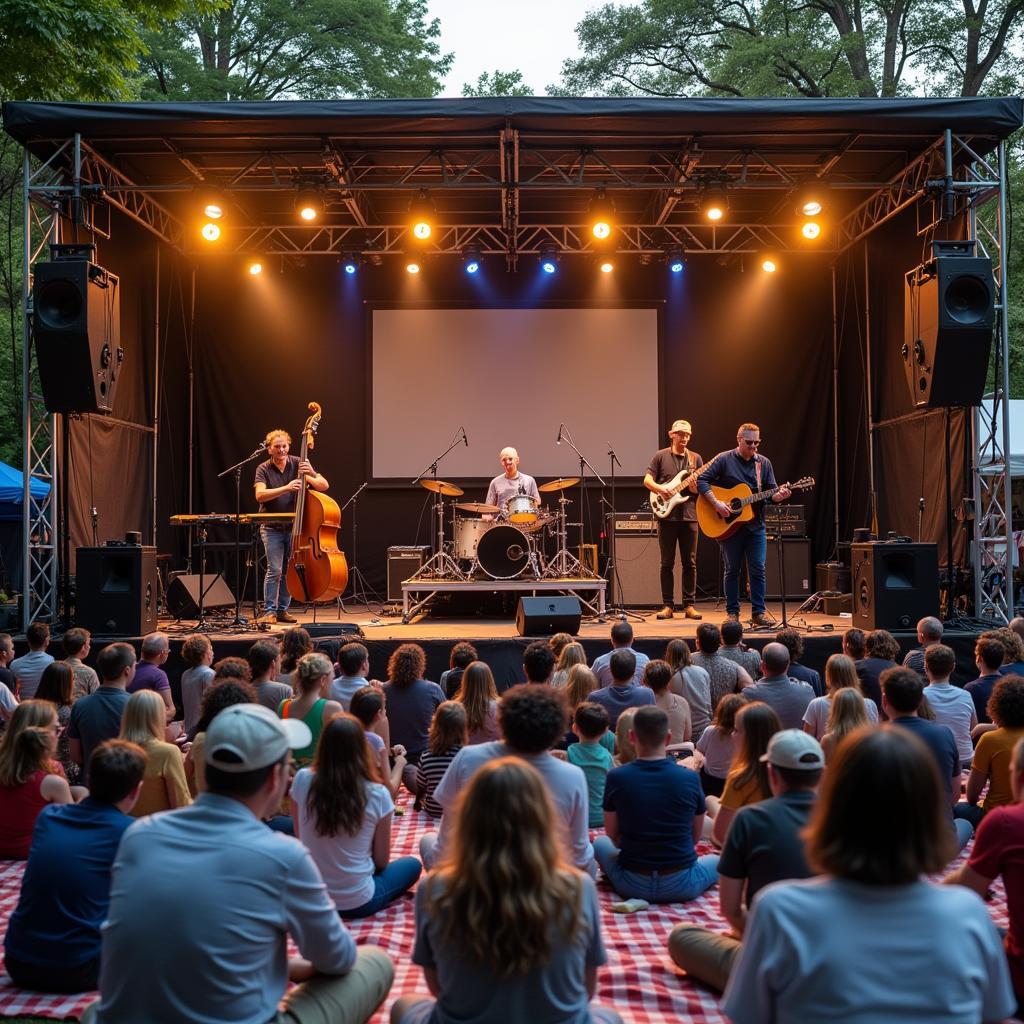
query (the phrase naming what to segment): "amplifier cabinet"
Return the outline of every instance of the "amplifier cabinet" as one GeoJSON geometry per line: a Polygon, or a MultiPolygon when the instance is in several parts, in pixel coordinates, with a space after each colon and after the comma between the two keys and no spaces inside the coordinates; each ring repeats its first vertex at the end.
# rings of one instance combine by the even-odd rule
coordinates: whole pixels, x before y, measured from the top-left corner
{"type": "MultiPolygon", "coordinates": [[[[662,605],[660,582],[660,550],[657,536],[653,533],[623,532],[617,531],[615,537],[616,571],[612,580],[610,598],[612,603],[627,606],[658,607],[662,605]]],[[[681,591],[681,567],[676,557],[674,573],[674,594],[678,595],[681,591]]]]}
{"type": "Polygon", "coordinates": [[[403,598],[401,583],[416,573],[429,558],[430,546],[421,545],[419,546],[392,546],[387,549],[387,601],[392,602],[401,602],[403,598]]]}
{"type": "MultiPolygon", "coordinates": [[[[811,555],[811,540],[804,538],[785,537],[781,540],[787,599],[804,599],[814,591],[811,555]]],[[[779,577],[778,540],[771,540],[767,545],[766,568],[766,596],[770,599],[779,599],[782,595],[779,577]]]]}

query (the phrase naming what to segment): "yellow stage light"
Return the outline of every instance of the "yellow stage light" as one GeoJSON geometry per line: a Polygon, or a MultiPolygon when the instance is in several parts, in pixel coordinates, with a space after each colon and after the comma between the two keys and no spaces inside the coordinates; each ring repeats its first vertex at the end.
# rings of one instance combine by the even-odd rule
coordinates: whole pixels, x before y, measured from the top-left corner
{"type": "Polygon", "coordinates": [[[418,263],[414,262],[409,262],[406,266],[407,273],[415,275],[419,273],[420,267],[418,263]]]}
{"type": "Polygon", "coordinates": [[[419,241],[425,241],[431,237],[436,211],[433,203],[426,189],[422,187],[418,194],[411,202],[409,207],[410,229],[415,239],[419,241]]]}
{"type": "Polygon", "coordinates": [[[213,222],[207,222],[202,227],[201,232],[202,236],[206,241],[211,242],[217,241],[221,235],[221,229],[219,225],[213,222]]]}
{"type": "Polygon", "coordinates": [[[615,215],[614,203],[606,196],[604,187],[600,187],[588,205],[588,215],[591,225],[592,234],[595,239],[603,241],[610,237],[615,215]]]}
{"type": "Polygon", "coordinates": [[[611,273],[614,269],[614,264],[609,261],[603,261],[600,265],[600,269],[602,273],[611,273]]]}
{"type": "Polygon", "coordinates": [[[420,220],[414,223],[412,228],[413,234],[418,240],[425,240],[429,238],[432,232],[431,226],[428,222],[420,220]]]}
{"type": "Polygon", "coordinates": [[[317,219],[322,211],[323,204],[320,190],[313,186],[307,186],[299,189],[295,201],[295,212],[304,221],[311,222],[317,219]]]}
{"type": "Polygon", "coordinates": [[[776,261],[774,259],[765,257],[762,261],[761,266],[762,270],[767,273],[774,273],[778,269],[776,261]]]}
{"type": "Polygon", "coordinates": [[[248,273],[253,276],[256,276],[262,273],[263,267],[262,263],[258,261],[251,261],[248,266],[248,273]]]}
{"type": "Polygon", "coordinates": [[[709,221],[716,222],[722,220],[729,207],[728,195],[724,184],[709,184],[703,189],[700,198],[700,210],[709,221]]]}
{"type": "Polygon", "coordinates": [[[815,221],[806,221],[801,228],[801,233],[805,239],[814,240],[820,236],[821,232],[821,225],[815,221]]]}

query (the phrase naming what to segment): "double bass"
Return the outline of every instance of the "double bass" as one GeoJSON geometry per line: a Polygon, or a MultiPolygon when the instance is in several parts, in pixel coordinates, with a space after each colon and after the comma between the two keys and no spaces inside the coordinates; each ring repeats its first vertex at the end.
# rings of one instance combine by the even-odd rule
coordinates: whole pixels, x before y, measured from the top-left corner
{"type": "MultiPolygon", "coordinates": [[[[342,522],[340,506],[325,493],[310,488],[305,482],[298,492],[291,541],[291,553],[287,568],[287,588],[293,599],[305,603],[333,601],[344,592],[348,581],[348,567],[345,555],[337,546],[337,534],[342,522]]],[[[314,446],[314,439],[322,414],[321,405],[311,401],[308,406],[310,413],[303,428],[300,461],[305,461],[314,446]]]]}

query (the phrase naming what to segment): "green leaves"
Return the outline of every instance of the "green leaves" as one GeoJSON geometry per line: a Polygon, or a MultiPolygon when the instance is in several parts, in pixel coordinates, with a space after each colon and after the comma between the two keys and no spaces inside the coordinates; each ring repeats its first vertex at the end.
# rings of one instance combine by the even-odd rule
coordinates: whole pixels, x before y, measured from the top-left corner
{"type": "Polygon", "coordinates": [[[520,70],[506,71],[495,70],[493,74],[488,72],[481,73],[475,84],[465,82],[462,88],[462,96],[467,97],[486,97],[490,96],[503,97],[518,97],[535,95],[533,91],[524,81],[520,70]]]}

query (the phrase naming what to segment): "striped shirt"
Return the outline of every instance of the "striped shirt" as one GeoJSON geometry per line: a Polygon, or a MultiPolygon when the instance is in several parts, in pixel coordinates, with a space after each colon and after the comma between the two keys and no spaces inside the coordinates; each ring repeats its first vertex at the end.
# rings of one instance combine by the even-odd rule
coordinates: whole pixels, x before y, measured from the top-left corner
{"type": "Polygon", "coordinates": [[[434,798],[434,792],[455,756],[461,748],[461,743],[442,754],[434,754],[428,750],[423,752],[416,769],[416,785],[421,797],[424,809],[431,817],[440,818],[443,813],[443,808],[434,798]]]}

